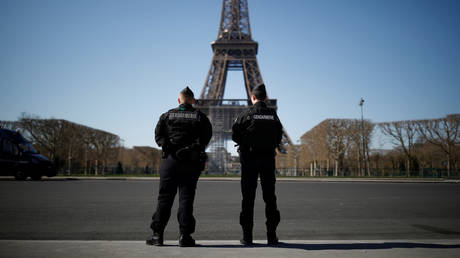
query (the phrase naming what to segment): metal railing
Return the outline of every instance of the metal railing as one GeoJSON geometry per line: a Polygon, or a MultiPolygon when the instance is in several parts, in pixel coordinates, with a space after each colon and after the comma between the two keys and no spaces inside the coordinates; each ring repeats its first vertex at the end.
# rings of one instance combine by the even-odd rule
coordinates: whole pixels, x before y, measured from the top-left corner
{"type": "MultiPolygon", "coordinates": [[[[249,99],[222,99],[218,100],[214,99],[197,99],[195,105],[198,106],[245,106],[252,105],[249,99]]],[[[272,107],[276,107],[277,103],[277,99],[271,99],[264,101],[268,104],[267,105],[272,107]]]]}

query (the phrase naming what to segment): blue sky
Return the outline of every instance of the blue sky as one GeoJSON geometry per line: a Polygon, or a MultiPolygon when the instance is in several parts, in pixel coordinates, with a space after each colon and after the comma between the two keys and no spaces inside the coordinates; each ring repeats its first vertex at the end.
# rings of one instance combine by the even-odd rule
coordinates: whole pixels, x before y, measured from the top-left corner
{"type": "MultiPolygon", "coordinates": [[[[46,118],[52,117],[65,119],[118,134],[127,146],[145,145],[156,146],[153,140],[153,129],[161,113],[176,106],[177,92],[188,84],[199,95],[209,68],[212,56],[210,42],[217,38],[222,1],[218,0],[183,1],[109,0],[0,0],[0,120],[16,120],[23,111],[46,118]]],[[[249,0],[249,11],[253,38],[259,42],[259,64],[270,96],[278,99],[279,115],[294,142],[304,133],[326,118],[360,118],[359,99],[365,97],[365,117],[375,122],[442,117],[450,113],[460,113],[460,1],[454,0],[347,0],[249,0]]],[[[225,98],[241,98],[245,96],[242,72],[229,72],[225,98]]]]}

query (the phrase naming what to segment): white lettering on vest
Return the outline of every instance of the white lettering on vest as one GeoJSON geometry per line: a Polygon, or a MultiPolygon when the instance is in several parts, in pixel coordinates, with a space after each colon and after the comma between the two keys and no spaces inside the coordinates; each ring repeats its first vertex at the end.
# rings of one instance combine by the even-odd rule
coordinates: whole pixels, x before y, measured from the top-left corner
{"type": "Polygon", "coordinates": [[[258,120],[274,120],[274,115],[253,115],[253,119],[258,120]]]}
{"type": "Polygon", "coordinates": [[[189,119],[197,119],[197,113],[170,113],[169,116],[170,121],[172,119],[182,118],[189,119]]]}

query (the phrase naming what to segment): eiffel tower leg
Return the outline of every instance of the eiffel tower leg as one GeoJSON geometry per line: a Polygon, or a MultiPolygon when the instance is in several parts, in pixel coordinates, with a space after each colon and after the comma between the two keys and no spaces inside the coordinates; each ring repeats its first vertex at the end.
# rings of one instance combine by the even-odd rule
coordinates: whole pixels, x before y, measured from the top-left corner
{"type": "MultiPolygon", "coordinates": [[[[213,99],[217,101],[213,105],[220,105],[223,98],[227,75],[228,57],[226,53],[217,50],[213,57],[204,87],[200,96],[201,99],[213,99]]],[[[225,138],[223,125],[224,121],[224,116],[219,109],[209,107],[208,111],[208,115],[213,127],[213,135],[209,147],[211,153],[209,163],[209,170],[212,172],[224,172],[226,160],[225,159],[225,138]]]]}
{"type": "MultiPolygon", "coordinates": [[[[208,167],[210,172],[218,172],[223,173],[227,171],[228,154],[227,143],[231,136],[230,132],[228,130],[229,117],[236,117],[240,112],[240,110],[234,110],[226,108],[222,108],[222,106],[210,106],[209,109],[209,117],[213,120],[211,120],[213,128],[213,135],[210,143],[208,149],[209,154],[209,158],[208,167]]],[[[229,119],[232,121],[234,119],[229,119]]]]}
{"type": "Polygon", "coordinates": [[[209,71],[206,80],[205,84],[200,95],[200,99],[221,99],[223,98],[226,81],[227,73],[227,60],[228,56],[227,54],[221,55],[219,53],[215,53],[213,57],[209,71]]]}
{"type": "Polygon", "coordinates": [[[252,58],[248,59],[244,59],[242,60],[243,66],[244,79],[245,81],[246,89],[248,100],[250,99],[250,95],[253,89],[258,85],[263,83],[263,81],[259,66],[256,58],[252,58]]]}

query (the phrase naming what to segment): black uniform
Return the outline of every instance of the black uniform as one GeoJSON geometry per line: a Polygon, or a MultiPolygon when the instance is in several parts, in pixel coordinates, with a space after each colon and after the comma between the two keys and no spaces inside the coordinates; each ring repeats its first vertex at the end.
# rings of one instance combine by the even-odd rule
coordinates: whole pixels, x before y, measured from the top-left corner
{"type": "Polygon", "coordinates": [[[179,207],[177,216],[180,227],[181,234],[188,235],[192,234],[195,230],[195,220],[193,216],[193,205],[195,194],[196,185],[201,171],[199,158],[194,155],[180,155],[182,150],[192,150],[198,153],[204,151],[212,136],[212,129],[210,121],[205,114],[195,109],[189,104],[181,104],[179,107],[168,111],[161,116],[155,130],[155,139],[158,145],[162,147],[163,151],[163,161],[160,170],[160,185],[157,209],[152,218],[151,228],[155,232],[162,234],[171,214],[171,210],[178,187],[179,189],[179,207]]]}
{"type": "Polygon", "coordinates": [[[260,175],[264,201],[266,205],[265,210],[267,231],[274,232],[280,221],[280,214],[277,208],[275,190],[275,148],[280,144],[282,136],[282,126],[275,110],[267,107],[265,102],[259,101],[238,116],[232,128],[232,138],[239,146],[239,150],[242,174],[241,176],[242,206],[242,211],[240,214],[240,223],[244,231],[252,231],[253,225],[253,217],[254,203],[258,176],[260,175]]]}

